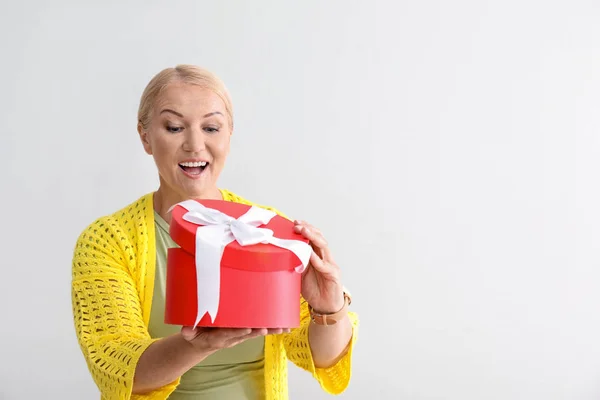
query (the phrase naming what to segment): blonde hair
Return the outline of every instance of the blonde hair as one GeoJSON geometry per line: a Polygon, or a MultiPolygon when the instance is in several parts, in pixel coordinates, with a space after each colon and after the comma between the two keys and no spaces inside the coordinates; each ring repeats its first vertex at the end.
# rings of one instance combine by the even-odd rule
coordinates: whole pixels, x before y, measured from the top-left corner
{"type": "Polygon", "coordinates": [[[224,84],[221,79],[211,72],[203,68],[193,65],[178,65],[173,68],[166,68],[154,76],[147,85],[141,97],[138,112],[138,122],[142,125],[143,129],[147,129],[151,116],[151,112],[157,99],[168,84],[177,81],[202,87],[214,91],[221,98],[225,105],[229,120],[230,127],[233,131],[233,114],[231,98],[224,84]]]}

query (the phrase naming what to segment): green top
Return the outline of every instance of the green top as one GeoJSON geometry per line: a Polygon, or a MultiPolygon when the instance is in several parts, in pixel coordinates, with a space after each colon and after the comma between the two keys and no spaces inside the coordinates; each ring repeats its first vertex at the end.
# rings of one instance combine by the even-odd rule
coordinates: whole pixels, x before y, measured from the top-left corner
{"type": "MultiPolygon", "coordinates": [[[[257,400],[265,398],[264,377],[264,338],[260,337],[248,340],[231,348],[221,350],[214,353],[192,368],[181,377],[181,382],[168,399],[183,400],[192,400],[215,399],[257,400]]],[[[149,327],[149,333],[154,338],[167,336],[180,332],[181,326],[169,325],[164,323],[164,317],[166,282],[166,264],[168,247],[179,247],[171,238],[169,234],[169,226],[166,221],[155,212],[156,244],[156,268],[154,289],[149,327]]]]}

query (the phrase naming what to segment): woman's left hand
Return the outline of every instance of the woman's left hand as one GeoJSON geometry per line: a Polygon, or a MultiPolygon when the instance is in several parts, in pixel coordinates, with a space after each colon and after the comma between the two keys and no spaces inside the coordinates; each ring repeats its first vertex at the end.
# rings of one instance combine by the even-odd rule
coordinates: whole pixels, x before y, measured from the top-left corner
{"type": "Polygon", "coordinates": [[[326,241],[320,230],[303,221],[294,221],[295,225],[295,232],[300,234],[309,240],[313,250],[311,255],[309,264],[303,274],[301,293],[303,297],[316,312],[323,313],[334,313],[340,310],[344,305],[343,286],[341,282],[341,278],[340,269],[332,258],[330,250],[326,241]]]}

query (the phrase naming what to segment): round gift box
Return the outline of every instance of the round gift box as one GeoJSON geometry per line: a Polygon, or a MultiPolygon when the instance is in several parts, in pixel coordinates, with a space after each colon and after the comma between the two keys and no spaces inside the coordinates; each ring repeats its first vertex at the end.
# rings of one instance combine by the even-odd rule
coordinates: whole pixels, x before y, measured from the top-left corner
{"type": "MultiPolygon", "coordinates": [[[[207,312],[197,326],[208,327],[251,328],[292,328],[299,327],[301,274],[291,270],[260,272],[228,267],[221,264],[221,279],[219,305],[216,319],[212,322],[207,312]]],[[[197,317],[197,295],[195,257],[181,249],[173,248],[168,250],[168,262],[165,313],[165,323],[192,327],[197,317]]]]}
{"type": "MultiPolygon", "coordinates": [[[[292,328],[299,327],[301,275],[294,270],[301,262],[291,251],[269,244],[259,244],[248,246],[242,246],[234,241],[225,247],[221,261],[219,306],[216,318],[212,323],[208,313],[203,316],[198,325],[204,327],[254,328],[292,328]]],[[[168,250],[165,316],[165,323],[192,327],[197,317],[197,280],[195,262],[195,232],[199,225],[181,219],[187,210],[179,205],[172,210],[172,218],[170,226],[171,237],[181,247],[168,250]]],[[[276,214],[269,223],[261,226],[272,230],[276,238],[298,240],[308,244],[308,240],[293,231],[294,223],[276,214]]],[[[231,202],[211,200],[203,200],[198,202],[207,207],[216,209],[234,218],[240,218],[251,206],[231,202]]]]}

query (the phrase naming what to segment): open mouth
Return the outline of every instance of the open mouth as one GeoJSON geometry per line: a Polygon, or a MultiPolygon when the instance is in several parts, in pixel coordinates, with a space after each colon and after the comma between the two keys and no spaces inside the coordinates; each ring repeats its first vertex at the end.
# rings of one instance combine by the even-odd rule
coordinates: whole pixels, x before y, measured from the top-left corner
{"type": "Polygon", "coordinates": [[[209,163],[205,161],[201,161],[203,162],[186,162],[180,163],[178,164],[181,169],[186,173],[190,175],[195,176],[199,175],[208,167],[209,163]]]}

